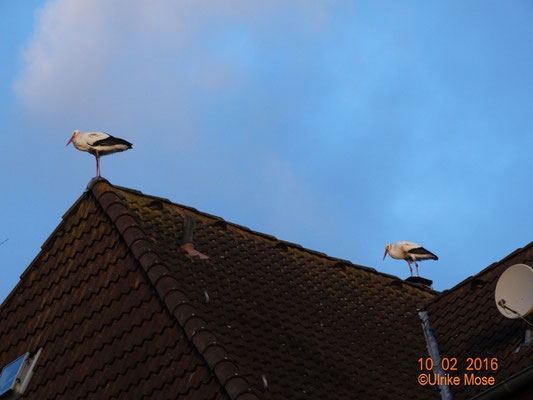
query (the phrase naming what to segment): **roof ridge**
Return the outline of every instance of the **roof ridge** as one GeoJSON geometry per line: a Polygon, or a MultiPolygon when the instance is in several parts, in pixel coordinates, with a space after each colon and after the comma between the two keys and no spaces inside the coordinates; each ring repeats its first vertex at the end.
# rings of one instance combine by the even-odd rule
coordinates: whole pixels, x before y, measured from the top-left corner
{"type": "Polygon", "coordinates": [[[201,211],[193,207],[177,203],[165,198],[146,194],[138,190],[112,184],[103,178],[94,177],[89,183],[88,188],[89,189],[98,182],[105,181],[114,188],[157,201],[161,201],[184,209],[214,220],[222,222],[235,228],[274,242],[275,241],[282,245],[314,255],[344,266],[353,268],[377,275],[383,277],[399,281],[414,288],[430,293],[434,294],[439,292],[427,286],[407,281],[397,276],[376,270],[375,268],[352,263],[351,261],[331,256],[325,253],[307,248],[297,243],[286,241],[265,233],[253,230],[245,226],[232,222],[228,221],[221,217],[201,211]]]}
{"type": "Polygon", "coordinates": [[[152,242],[140,226],[135,216],[116,192],[116,188],[103,178],[93,178],[86,189],[91,192],[97,202],[108,216],[115,226],[133,255],[142,266],[160,298],[169,311],[176,319],[190,341],[196,348],[229,396],[233,399],[247,400],[260,399],[253,392],[254,388],[246,378],[239,374],[239,369],[236,363],[231,360],[223,346],[219,344],[214,333],[205,327],[207,321],[198,315],[197,310],[189,301],[184,292],[180,290],[178,281],[173,277],[168,268],[161,260],[152,242]]]}

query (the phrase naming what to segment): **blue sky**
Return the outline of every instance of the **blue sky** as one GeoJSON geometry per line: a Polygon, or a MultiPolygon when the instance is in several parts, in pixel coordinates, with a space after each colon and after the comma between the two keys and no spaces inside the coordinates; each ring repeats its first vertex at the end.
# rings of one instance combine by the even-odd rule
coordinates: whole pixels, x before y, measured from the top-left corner
{"type": "Polygon", "coordinates": [[[95,173],[94,157],[65,146],[74,129],[107,132],[135,143],[132,151],[102,158],[102,173],[110,182],[186,204],[265,233],[404,278],[410,275],[406,262],[382,258],[385,243],[406,240],[418,242],[439,256],[439,261],[421,263],[421,275],[433,280],[436,290],[447,289],[533,240],[531,204],[533,73],[533,6],[527,1],[438,1],[332,1],[328,2],[219,0],[179,1],[35,0],[22,2],[2,2],[0,93],[2,193],[0,212],[0,253],[0,300],[6,297],[71,204],[80,196],[95,173]]]}

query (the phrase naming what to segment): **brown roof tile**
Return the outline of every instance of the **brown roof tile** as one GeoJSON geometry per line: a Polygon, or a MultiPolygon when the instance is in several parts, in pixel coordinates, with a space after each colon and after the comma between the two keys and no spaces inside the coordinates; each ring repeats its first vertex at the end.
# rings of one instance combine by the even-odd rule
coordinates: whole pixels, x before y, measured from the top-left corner
{"type": "Polygon", "coordinates": [[[147,236],[153,241],[154,251],[168,270],[152,277],[160,294],[190,337],[201,324],[201,335],[194,341],[201,353],[208,343],[210,366],[216,362],[211,354],[220,349],[219,359],[231,359],[215,370],[222,383],[229,384],[228,378],[239,372],[259,395],[263,388],[262,374],[268,380],[268,394],[276,398],[345,398],[356,393],[381,393],[382,398],[393,392],[425,397],[413,383],[402,383],[406,376],[414,380],[415,370],[404,372],[406,358],[426,356],[426,352],[416,308],[432,297],[433,293],[366,267],[356,266],[345,260],[339,260],[275,238],[191,209],[125,189],[111,186],[100,180],[101,190],[93,186],[93,191],[116,190],[147,236]],[[180,247],[186,217],[192,217],[195,222],[194,239],[198,249],[209,256],[209,260],[190,259],[180,247]],[[170,290],[178,293],[177,299],[165,298],[170,290]],[[405,346],[406,334],[413,346],[405,346]],[[383,381],[375,379],[378,374],[384,375],[383,381]],[[206,305],[206,293],[210,300],[206,305]]]}
{"type": "Polygon", "coordinates": [[[192,398],[249,400],[253,399],[400,398],[423,399],[439,397],[436,389],[419,386],[416,381],[416,359],[428,355],[417,310],[435,296],[435,292],[388,275],[288,243],[167,200],[111,185],[106,180],[98,179],[90,183],[87,191],[65,215],[63,222],[43,246],[43,250],[23,275],[19,284],[0,308],[0,365],[4,365],[26,351],[43,347],[43,352],[25,397],[82,399],[125,398],[135,393],[136,398],[192,398]],[[186,220],[194,220],[194,248],[210,257],[206,261],[190,256],[181,247],[186,220]]]}

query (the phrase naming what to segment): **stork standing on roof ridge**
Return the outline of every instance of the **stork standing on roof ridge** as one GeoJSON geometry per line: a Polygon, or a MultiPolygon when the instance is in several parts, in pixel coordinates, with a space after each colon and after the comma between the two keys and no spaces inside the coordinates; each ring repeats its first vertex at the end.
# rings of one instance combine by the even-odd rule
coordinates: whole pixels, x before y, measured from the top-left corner
{"type": "Polygon", "coordinates": [[[117,152],[121,152],[132,148],[132,144],[124,139],[114,137],[106,133],[100,132],[88,132],[84,133],[79,130],[75,130],[72,135],[71,139],[68,141],[67,146],[72,142],[76,149],[88,152],[94,155],[96,159],[96,169],[97,177],[101,177],[100,164],[100,156],[111,154],[117,152]]]}
{"type": "Polygon", "coordinates": [[[392,258],[405,260],[408,264],[410,269],[411,276],[413,276],[413,271],[410,263],[414,263],[416,268],[417,276],[419,276],[418,266],[417,261],[427,260],[430,259],[434,260],[438,260],[437,256],[424,248],[419,244],[407,241],[401,241],[394,244],[388,243],[385,248],[383,259],[384,260],[388,253],[392,258]]]}

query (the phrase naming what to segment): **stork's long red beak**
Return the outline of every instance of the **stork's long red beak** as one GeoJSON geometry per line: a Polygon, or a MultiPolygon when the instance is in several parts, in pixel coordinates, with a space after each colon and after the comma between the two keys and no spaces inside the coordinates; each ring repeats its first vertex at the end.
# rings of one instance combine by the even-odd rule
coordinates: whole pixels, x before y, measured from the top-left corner
{"type": "Polygon", "coordinates": [[[66,145],[67,147],[72,141],[74,136],[73,135],[66,145]]]}
{"type": "Polygon", "coordinates": [[[386,249],[384,253],[383,259],[383,261],[388,253],[388,249],[386,249]]]}

